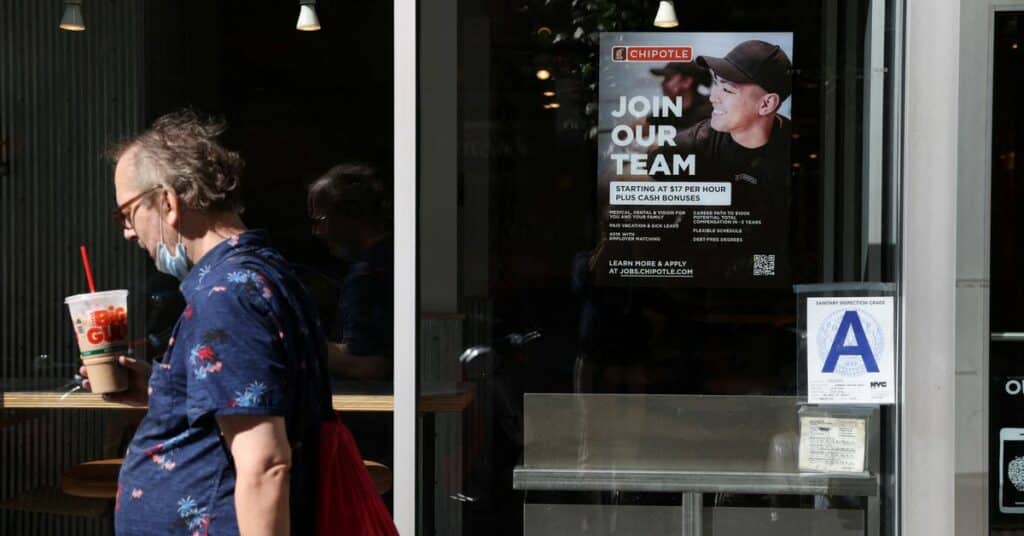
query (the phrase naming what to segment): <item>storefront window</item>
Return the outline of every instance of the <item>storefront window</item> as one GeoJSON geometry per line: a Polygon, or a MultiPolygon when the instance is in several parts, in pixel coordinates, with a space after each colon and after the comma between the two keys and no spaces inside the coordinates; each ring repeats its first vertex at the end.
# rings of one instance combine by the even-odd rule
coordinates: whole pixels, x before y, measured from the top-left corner
{"type": "Polygon", "coordinates": [[[894,316],[898,217],[893,71],[900,56],[891,36],[902,15],[893,5],[878,1],[676,3],[677,28],[655,28],[659,2],[481,1],[436,4],[419,12],[419,378],[421,394],[462,395],[470,402],[439,413],[421,407],[419,529],[421,534],[792,534],[816,528],[823,534],[895,534],[897,359],[894,316]]]}
{"type": "Polygon", "coordinates": [[[228,125],[221,142],[246,160],[242,182],[243,220],[250,229],[264,229],[316,301],[322,323],[333,348],[330,361],[333,404],[353,432],[387,505],[391,507],[392,415],[391,171],[393,130],[392,5],[386,2],[316,4],[321,31],[297,32],[298,5],[293,1],[255,6],[249,2],[0,2],[0,231],[0,317],[3,358],[0,362],[0,534],[111,534],[120,459],[144,411],[104,401],[79,387],[80,354],[63,297],[88,291],[78,247],[86,245],[97,290],[128,289],[128,327],[132,356],[158,362],[185,304],[176,279],[157,273],[147,255],[122,237],[122,228],[110,221],[115,204],[113,168],[103,158],[108,145],[143,131],[159,116],[185,108],[223,119],[228,125]],[[309,186],[322,177],[336,176],[359,185],[344,190],[344,209],[328,194],[310,201],[309,186]],[[85,31],[66,31],[58,27],[66,9],[78,9],[85,31]],[[376,25],[351,24],[353,20],[383,22],[376,25]]]}
{"type": "MultiPolygon", "coordinates": [[[[990,377],[989,412],[988,441],[988,514],[990,534],[1005,534],[1024,527],[1019,514],[1024,513],[1024,500],[1019,491],[1023,487],[1018,469],[1024,463],[1020,450],[1024,442],[1018,386],[1021,379],[1020,321],[1016,305],[1022,292],[1018,276],[1021,263],[1016,254],[1021,222],[1018,212],[1015,157],[1021,142],[1019,138],[1021,110],[1016,98],[1021,87],[1019,46],[1022,37],[1021,26],[1023,13],[1018,10],[994,13],[992,100],[991,104],[991,203],[984,218],[990,226],[990,249],[991,296],[988,303],[990,340],[988,369],[990,377]]],[[[985,480],[983,470],[979,472],[975,461],[983,456],[984,443],[975,436],[963,443],[961,486],[969,491],[977,491],[985,480]]],[[[963,356],[964,362],[960,368],[977,374],[976,357],[963,356]]],[[[976,507],[959,514],[968,519],[985,516],[976,507]]],[[[978,228],[969,227],[963,230],[969,237],[982,234],[978,228]]],[[[962,403],[965,410],[972,407],[974,401],[967,395],[962,403]]],[[[969,205],[964,210],[983,214],[977,204],[969,205]]],[[[976,342],[972,337],[965,336],[965,346],[976,342]]],[[[963,293],[980,291],[965,286],[963,293]]],[[[969,505],[974,502],[967,498],[962,504],[969,505]]],[[[976,522],[974,528],[984,524],[976,522]]]]}

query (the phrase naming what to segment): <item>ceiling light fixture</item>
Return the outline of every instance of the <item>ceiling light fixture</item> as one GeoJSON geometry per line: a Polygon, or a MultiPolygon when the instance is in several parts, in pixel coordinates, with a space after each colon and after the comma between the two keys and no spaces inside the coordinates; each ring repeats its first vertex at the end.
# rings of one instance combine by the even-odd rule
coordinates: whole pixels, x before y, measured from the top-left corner
{"type": "Polygon", "coordinates": [[[551,72],[546,69],[539,69],[536,73],[537,79],[542,80],[547,80],[551,78],[551,72]]]}
{"type": "Polygon", "coordinates": [[[553,91],[544,91],[543,94],[543,96],[548,97],[553,97],[557,94],[553,91]]]}
{"type": "Polygon", "coordinates": [[[81,0],[64,0],[64,11],[59,26],[60,29],[68,31],[85,31],[85,24],[81,9],[81,0]]]}
{"type": "Polygon", "coordinates": [[[674,2],[669,0],[660,0],[659,7],[654,22],[654,26],[661,28],[676,28],[679,24],[674,6],[674,2]]]}
{"type": "Polygon", "coordinates": [[[315,0],[299,0],[300,10],[296,26],[296,29],[300,31],[319,31],[321,28],[315,8],[315,0]]]}

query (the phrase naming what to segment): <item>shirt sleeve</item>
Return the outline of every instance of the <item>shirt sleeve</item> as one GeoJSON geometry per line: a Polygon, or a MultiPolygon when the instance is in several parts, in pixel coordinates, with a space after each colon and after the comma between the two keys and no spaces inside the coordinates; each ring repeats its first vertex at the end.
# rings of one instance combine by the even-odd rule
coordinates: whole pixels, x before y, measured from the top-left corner
{"type": "Polygon", "coordinates": [[[368,266],[359,266],[346,279],[343,290],[340,316],[342,317],[343,331],[342,342],[346,344],[349,353],[356,356],[383,355],[390,355],[390,339],[383,340],[382,332],[390,330],[392,319],[382,306],[385,299],[382,292],[376,287],[373,275],[368,266]]]}
{"type": "Polygon", "coordinates": [[[282,341],[283,335],[269,305],[273,295],[261,276],[251,271],[243,270],[229,275],[229,280],[197,295],[187,311],[182,327],[190,330],[187,364],[187,413],[191,424],[208,415],[255,415],[280,416],[285,414],[286,354],[282,341]]]}

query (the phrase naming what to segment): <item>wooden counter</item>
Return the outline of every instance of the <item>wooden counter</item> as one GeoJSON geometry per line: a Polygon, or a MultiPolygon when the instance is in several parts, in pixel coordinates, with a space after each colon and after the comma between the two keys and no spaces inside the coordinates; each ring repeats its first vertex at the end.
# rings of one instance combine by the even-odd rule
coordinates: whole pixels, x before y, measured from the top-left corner
{"type": "MultiPolygon", "coordinates": [[[[85,392],[66,394],[54,391],[10,391],[1,393],[0,409],[105,409],[139,411],[145,409],[140,407],[105,401],[101,395],[85,392]]],[[[334,410],[345,412],[392,412],[394,408],[394,396],[390,394],[336,394],[331,397],[334,410]]],[[[425,413],[437,413],[462,412],[472,400],[473,396],[471,390],[460,390],[452,393],[431,394],[420,397],[420,412],[425,413]]]]}

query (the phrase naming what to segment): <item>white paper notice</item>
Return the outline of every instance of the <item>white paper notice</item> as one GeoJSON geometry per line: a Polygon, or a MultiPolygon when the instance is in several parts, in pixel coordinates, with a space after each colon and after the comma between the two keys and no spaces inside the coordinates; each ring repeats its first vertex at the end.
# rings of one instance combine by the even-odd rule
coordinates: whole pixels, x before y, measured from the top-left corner
{"type": "Polygon", "coordinates": [[[852,418],[800,417],[800,428],[799,470],[830,473],[860,473],[864,471],[865,446],[865,420],[852,418]]]}
{"type": "Polygon", "coordinates": [[[807,384],[808,402],[814,404],[891,404],[895,403],[894,366],[894,301],[892,297],[831,297],[827,298],[808,298],[806,342],[807,352],[807,384]]]}

